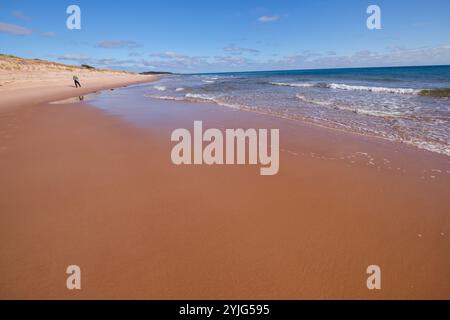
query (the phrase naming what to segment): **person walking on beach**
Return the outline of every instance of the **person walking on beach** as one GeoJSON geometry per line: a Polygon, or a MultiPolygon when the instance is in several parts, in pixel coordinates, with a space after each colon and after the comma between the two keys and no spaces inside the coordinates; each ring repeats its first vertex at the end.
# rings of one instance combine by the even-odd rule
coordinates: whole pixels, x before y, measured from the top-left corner
{"type": "Polygon", "coordinates": [[[76,88],[81,87],[81,84],[80,84],[78,76],[74,75],[73,78],[76,88]]]}

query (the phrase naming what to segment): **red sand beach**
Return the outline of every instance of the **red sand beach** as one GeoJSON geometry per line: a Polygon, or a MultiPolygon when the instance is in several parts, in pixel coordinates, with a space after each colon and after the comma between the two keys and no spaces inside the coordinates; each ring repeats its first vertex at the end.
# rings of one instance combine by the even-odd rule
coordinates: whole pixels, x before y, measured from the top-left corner
{"type": "Polygon", "coordinates": [[[190,299],[413,299],[450,298],[450,201],[448,196],[450,165],[448,157],[399,144],[248,112],[230,110],[216,105],[171,103],[149,100],[149,121],[145,127],[136,127],[119,117],[89,106],[89,102],[74,104],[45,104],[43,100],[49,101],[73,95],[61,92],[53,96],[43,96],[37,105],[35,98],[21,101],[22,105],[11,109],[3,99],[0,109],[0,299],[91,299],[95,298],[190,299]],[[280,173],[267,178],[259,175],[259,166],[174,166],[170,160],[171,147],[170,134],[175,128],[192,128],[193,120],[202,120],[207,126],[217,128],[280,128],[280,173]],[[82,272],[82,291],[66,290],[66,267],[73,264],[80,265],[82,272]],[[380,265],[382,273],[382,290],[369,291],[366,286],[368,265],[380,265]]]}

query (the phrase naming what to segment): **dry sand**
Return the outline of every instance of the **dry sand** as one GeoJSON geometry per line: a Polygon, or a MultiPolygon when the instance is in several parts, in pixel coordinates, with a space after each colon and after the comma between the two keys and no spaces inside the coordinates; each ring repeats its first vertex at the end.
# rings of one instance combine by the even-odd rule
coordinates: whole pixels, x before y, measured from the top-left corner
{"type": "Polygon", "coordinates": [[[296,122],[206,105],[168,103],[149,101],[151,116],[146,128],[137,128],[117,117],[91,107],[87,103],[71,104],[44,104],[1,110],[0,122],[0,298],[50,299],[113,298],[178,299],[307,299],[450,298],[450,201],[448,197],[450,167],[448,157],[385,141],[341,133],[296,122]],[[243,166],[213,167],[175,167],[170,160],[170,132],[177,127],[191,128],[194,120],[203,120],[207,126],[219,128],[281,128],[281,171],[276,177],[262,177],[257,167],[243,166]],[[374,263],[382,268],[382,291],[369,291],[366,287],[366,267],[374,263]],[[82,291],[66,290],[66,267],[73,263],[82,268],[82,291]]]}

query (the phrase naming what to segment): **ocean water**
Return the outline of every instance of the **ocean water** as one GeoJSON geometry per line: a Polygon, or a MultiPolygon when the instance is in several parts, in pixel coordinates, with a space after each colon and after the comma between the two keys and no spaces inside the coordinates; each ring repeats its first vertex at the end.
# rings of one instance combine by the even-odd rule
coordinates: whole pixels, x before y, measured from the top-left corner
{"type": "Polygon", "coordinates": [[[450,89],[450,66],[429,66],[420,67],[368,68],[255,72],[179,75],[166,76],[146,89],[145,96],[151,99],[160,99],[193,102],[208,102],[232,108],[263,113],[275,116],[314,123],[320,125],[406,143],[420,148],[450,156],[450,97],[433,97],[420,95],[422,90],[450,89]]]}

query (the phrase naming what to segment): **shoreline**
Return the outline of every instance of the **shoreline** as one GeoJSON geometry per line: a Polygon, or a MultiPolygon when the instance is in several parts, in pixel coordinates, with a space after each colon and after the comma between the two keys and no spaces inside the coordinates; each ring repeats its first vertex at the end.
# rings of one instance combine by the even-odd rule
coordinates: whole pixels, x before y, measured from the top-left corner
{"type": "MultiPolygon", "coordinates": [[[[43,299],[347,299],[414,299],[449,298],[450,242],[450,204],[448,197],[450,165],[447,157],[399,144],[349,133],[342,133],[311,125],[207,104],[162,102],[135,98],[132,107],[143,107],[146,113],[134,115],[138,122],[130,122],[118,115],[93,107],[98,101],[69,104],[45,104],[5,110],[0,119],[0,179],[4,182],[0,187],[0,298],[43,299]],[[191,128],[194,120],[203,120],[205,127],[224,128],[281,128],[280,173],[272,177],[260,177],[257,166],[173,166],[170,160],[170,132],[176,128],[191,128]],[[65,268],[70,264],[80,264],[83,273],[82,292],[72,293],[65,288],[65,268]],[[371,293],[365,286],[367,265],[381,265],[383,290],[371,293]]],[[[129,103],[126,92],[133,96],[134,87],[109,93],[108,106],[129,103]]]]}
{"type": "MultiPolygon", "coordinates": [[[[334,127],[300,118],[291,117],[280,115],[275,113],[271,113],[260,110],[245,108],[239,108],[229,107],[220,103],[215,102],[211,101],[212,102],[201,102],[205,104],[215,105],[221,108],[228,108],[243,112],[253,113],[257,115],[266,116],[276,119],[291,121],[295,123],[300,123],[304,125],[308,125],[327,130],[335,131],[342,134],[349,134],[369,138],[381,140],[386,142],[398,144],[433,154],[450,157],[450,155],[443,152],[436,151],[421,147],[414,144],[401,141],[381,136],[374,135],[342,128],[334,127]]],[[[157,100],[176,101],[178,100],[165,99],[161,99],[149,96],[149,98],[157,100]]],[[[193,103],[195,104],[197,102],[183,101],[183,103],[189,104],[193,103]]]]}

